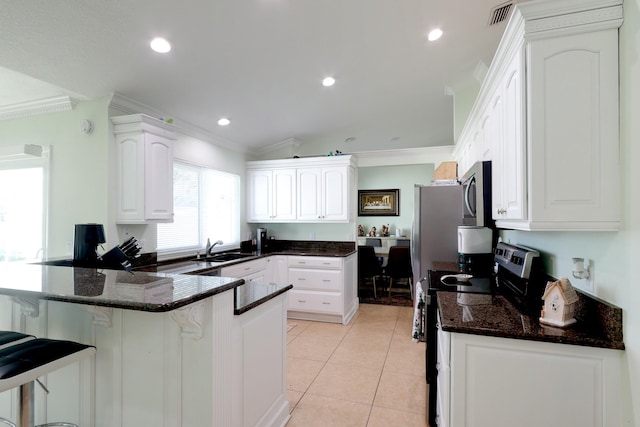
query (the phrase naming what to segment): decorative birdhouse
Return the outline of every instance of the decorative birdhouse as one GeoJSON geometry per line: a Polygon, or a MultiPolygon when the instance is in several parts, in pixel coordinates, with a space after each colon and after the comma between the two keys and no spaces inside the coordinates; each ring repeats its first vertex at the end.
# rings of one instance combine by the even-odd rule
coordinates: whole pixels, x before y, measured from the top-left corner
{"type": "Polygon", "coordinates": [[[561,327],[566,327],[576,322],[574,317],[576,304],[579,300],[579,296],[567,278],[563,278],[554,282],[547,282],[546,288],[542,297],[544,304],[539,321],[544,324],[561,327]]]}

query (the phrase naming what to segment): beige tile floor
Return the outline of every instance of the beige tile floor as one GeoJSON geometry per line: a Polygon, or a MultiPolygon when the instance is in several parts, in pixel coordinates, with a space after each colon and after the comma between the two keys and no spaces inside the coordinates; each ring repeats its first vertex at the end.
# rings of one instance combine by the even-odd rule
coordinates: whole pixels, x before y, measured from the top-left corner
{"type": "Polygon", "coordinates": [[[362,304],[354,319],[347,325],[289,319],[289,324],[296,324],[288,333],[287,397],[290,403],[291,418],[286,427],[341,426],[379,426],[426,427],[427,386],[425,380],[425,343],[412,343],[411,336],[414,309],[407,307],[362,304]]]}

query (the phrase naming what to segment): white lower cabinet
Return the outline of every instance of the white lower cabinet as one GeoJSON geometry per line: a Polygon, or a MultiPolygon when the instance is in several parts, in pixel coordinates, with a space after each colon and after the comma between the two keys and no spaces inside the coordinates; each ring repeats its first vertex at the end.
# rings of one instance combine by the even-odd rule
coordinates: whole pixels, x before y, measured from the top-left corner
{"type": "Polygon", "coordinates": [[[450,390],[451,378],[450,355],[450,333],[445,332],[438,328],[437,339],[438,339],[437,370],[437,388],[438,392],[436,414],[436,424],[440,427],[448,427],[450,424],[450,390]]]}
{"type": "Polygon", "coordinates": [[[241,427],[272,426],[283,426],[289,420],[289,406],[286,395],[286,295],[281,295],[240,315],[234,316],[233,336],[232,389],[232,421],[230,425],[241,427]]]}
{"type": "Polygon", "coordinates": [[[621,388],[622,351],[571,345],[445,332],[439,330],[438,337],[439,356],[438,379],[438,426],[456,427],[528,427],[551,426],[576,427],[606,427],[622,425],[621,388]]]}
{"type": "Polygon", "coordinates": [[[288,257],[285,255],[273,255],[266,258],[267,266],[267,270],[265,278],[268,282],[280,284],[288,283],[288,257]]]}
{"type": "Polygon", "coordinates": [[[255,281],[262,282],[268,282],[270,281],[268,277],[267,258],[260,258],[258,259],[244,262],[227,267],[223,267],[221,270],[221,276],[226,277],[242,278],[247,282],[255,281]]]}
{"type": "Polygon", "coordinates": [[[293,288],[289,293],[289,308],[288,317],[341,323],[347,324],[356,312],[359,305],[356,290],[357,283],[355,263],[357,255],[353,254],[347,257],[328,257],[294,256],[288,256],[288,279],[293,288]]]}

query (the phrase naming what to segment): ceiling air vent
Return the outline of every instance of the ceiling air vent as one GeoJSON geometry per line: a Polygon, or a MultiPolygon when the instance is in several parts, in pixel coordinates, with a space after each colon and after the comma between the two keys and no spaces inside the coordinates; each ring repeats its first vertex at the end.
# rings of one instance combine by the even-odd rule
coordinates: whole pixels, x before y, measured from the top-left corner
{"type": "Polygon", "coordinates": [[[492,9],[490,16],[489,23],[489,27],[500,23],[504,21],[508,18],[511,11],[513,7],[513,2],[509,2],[498,6],[492,9]]]}

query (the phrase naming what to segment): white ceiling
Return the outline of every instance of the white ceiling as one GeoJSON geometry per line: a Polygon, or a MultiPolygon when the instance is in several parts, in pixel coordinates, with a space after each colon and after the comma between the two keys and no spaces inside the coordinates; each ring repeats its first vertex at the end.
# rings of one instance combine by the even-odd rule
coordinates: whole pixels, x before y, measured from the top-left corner
{"type": "Polygon", "coordinates": [[[447,145],[453,142],[453,98],[445,94],[445,87],[460,88],[470,81],[478,60],[489,65],[506,24],[488,26],[491,10],[507,0],[192,0],[187,2],[160,0],[92,0],[76,1],[4,0],[0,13],[0,106],[63,94],[92,99],[118,93],[203,129],[250,152],[293,137],[303,143],[331,138],[341,141],[352,136],[373,149],[447,145]],[[147,45],[154,36],[164,36],[173,43],[172,53],[164,55],[152,52],[147,45]],[[445,32],[443,38],[433,43],[426,41],[427,32],[437,26],[445,32]],[[324,88],[320,80],[330,74],[337,80],[334,87],[324,88]],[[215,122],[224,115],[233,121],[222,129],[215,122]]]}

